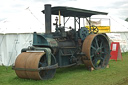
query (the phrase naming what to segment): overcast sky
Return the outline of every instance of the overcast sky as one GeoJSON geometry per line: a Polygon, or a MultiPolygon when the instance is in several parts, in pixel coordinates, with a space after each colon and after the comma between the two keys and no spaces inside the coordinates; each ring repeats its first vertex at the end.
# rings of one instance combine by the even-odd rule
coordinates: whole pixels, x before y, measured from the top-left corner
{"type": "MultiPolygon", "coordinates": [[[[9,18],[7,17],[17,16],[17,14],[24,12],[25,9],[29,7],[32,12],[35,13],[38,11],[39,12],[44,9],[44,4],[52,4],[52,6],[67,6],[72,7],[85,9],[92,10],[107,12],[108,12],[110,16],[111,15],[119,18],[125,20],[128,16],[128,0],[1,0],[0,5],[0,21],[9,18]]],[[[37,13],[36,16],[38,16],[39,17],[37,13]]]]}

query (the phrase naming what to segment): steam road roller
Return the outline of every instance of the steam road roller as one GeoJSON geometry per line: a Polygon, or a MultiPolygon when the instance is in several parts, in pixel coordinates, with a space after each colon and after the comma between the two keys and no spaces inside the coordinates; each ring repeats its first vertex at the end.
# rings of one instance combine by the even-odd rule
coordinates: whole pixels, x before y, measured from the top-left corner
{"type": "Polygon", "coordinates": [[[103,12],[94,11],[76,8],[61,6],[57,6],[53,7],[52,8],[50,4],[45,4],[44,7],[45,8],[42,12],[44,13],[45,17],[45,33],[38,33],[34,32],[33,35],[33,45],[28,47],[29,48],[24,48],[21,50],[21,54],[16,58],[15,64],[13,67],[17,76],[21,78],[27,79],[44,80],[53,78],[57,68],[69,67],[72,66],[76,65],[85,64],[87,68],[101,69],[106,67],[108,64],[110,56],[110,51],[109,42],[107,36],[103,34],[99,34],[98,32],[98,28],[90,23],[90,17],[93,15],[107,15],[107,13],[103,12]],[[83,18],[87,20],[90,26],[90,27],[89,31],[85,26],[81,27],[81,19],[83,19],[83,18]],[[51,15],[59,16],[55,18],[55,23],[52,24],[55,26],[55,32],[52,32],[51,19],[51,15]],[[66,27],[67,22],[69,21],[70,17],[72,17],[74,21],[74,22],[70,24],[74,24],[74,27],[66,27]],[[60,17],[61,18],[63,15],[63,26],[62,26],[60,17]],[[67,32],[66,28],[67,29],[69,30],[67,32]]]}

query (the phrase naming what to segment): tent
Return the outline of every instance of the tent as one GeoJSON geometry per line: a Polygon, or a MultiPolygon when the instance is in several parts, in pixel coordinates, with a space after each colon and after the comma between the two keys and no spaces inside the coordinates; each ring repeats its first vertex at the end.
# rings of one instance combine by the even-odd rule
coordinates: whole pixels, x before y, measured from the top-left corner
{"type": "Polygon", "coordinates": [[[115,32],[113,33],[107,33],[108,36],[111,42],[119,42],[120,44],[121,52],[128,52],[128,32],[116,32],[118,33],[115,32]]]}
{"type": "Polygon", "coordinates": [[[44,24],[43,24],[32,14],[33,13],[27,10],[26,10],[21,14],[16,15],[18,16],[14,16],[5,20],[0,22],[0,65],[3,65],[8,66],[13,64],[16,58],[20,53],[22,48],[25,48],[32,45],[33,41],[33,32],[35,32],[40,33],[45,31],[44,26],[44,24]]]}
{"type": "Polygon", "coordinates": [[[32,33],[20,34],[21,33],[17,34],[12,33],[14,34],[1,34],[0,37],[0,64],[7,66],[12,65],[14,62],[16,58],[20,53],[22,48],[24,48],[28,46],[31,46],[32,44],[32,37],[33,39],[32,33]]]}
{"type": "Polygon", "coordinates": [[[111,33],[107,33],[108,36],[112,42],[119,42],[120,43],[121,51],[122,52],[128,52],[128,22],[125,21],[118,18],[117,18],[110,16],[109,15],[111,22],[111,33]]]}

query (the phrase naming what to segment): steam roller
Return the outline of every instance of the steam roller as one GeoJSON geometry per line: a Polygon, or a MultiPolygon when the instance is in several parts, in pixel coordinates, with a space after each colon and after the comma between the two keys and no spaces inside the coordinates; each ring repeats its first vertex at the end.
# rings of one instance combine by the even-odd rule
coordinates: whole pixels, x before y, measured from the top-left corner
{"type": "Polygon", "coordinates": [[[45,80],[53,78],[57,68],[71,67],[71,66],[84,64],[88,68],[100,69],[105,68],[108,64],[110,56],[110,49],[108,37],[106,35],[98,33],[98,28],[90,23],[90,18],[92,15],[96,15],[100,14],[101,15],[107,15],[107,13],[103,12],[94,11],[76,8],[60,6],[51,7],[51,5],[50,4],[46,4],[44,8],[46,8],[42,11],[45,15],[45,33],[38,33],[34,32],[33,35],[33,45],[28,47],[21,50],[21,54],[17,57],[15,61],[15,65],[13,67],[17,76],[20,78],[27,79],[41,80],[45,80]],[[51,15],[59,15],[59,20],[57,16],[54,23],[53,24],[55,27],[55,32],[51,32],[51,15]],[[90,26],[90,30],[89,30],[85,27],[81,27],[81,18],[85,18],[88,22],[90,26]],[[71,17],[75,18],[74,19],[74,27],[66,27],[66,24],[70,18],[71,17]],[[65,26],[61,26],[61,21],[60,16],[63,16],[63,25],[65,26]],[[91,29],[94,27],[93,31],[91,29]],[[68,31],[64,30],[68,29],[68,31]]]}

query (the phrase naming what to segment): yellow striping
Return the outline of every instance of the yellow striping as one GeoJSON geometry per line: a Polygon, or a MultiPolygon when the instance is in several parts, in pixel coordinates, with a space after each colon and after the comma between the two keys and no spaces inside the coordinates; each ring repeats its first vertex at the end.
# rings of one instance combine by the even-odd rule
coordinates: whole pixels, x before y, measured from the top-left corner
{"type": "MultiPolygon", "coordinates": [[[[110,33],[110,26],[97,26],[97,27],[99,30],[98,34],[99,33],[110,33]]],[[[85,26],[87,28],[88,28],[89,31],[89,26],[85,26]]],[[[91,28],[92,30],[92,27],[91,28]]]]}

